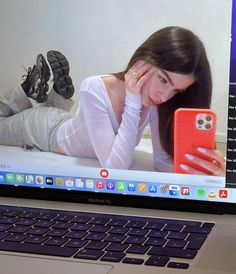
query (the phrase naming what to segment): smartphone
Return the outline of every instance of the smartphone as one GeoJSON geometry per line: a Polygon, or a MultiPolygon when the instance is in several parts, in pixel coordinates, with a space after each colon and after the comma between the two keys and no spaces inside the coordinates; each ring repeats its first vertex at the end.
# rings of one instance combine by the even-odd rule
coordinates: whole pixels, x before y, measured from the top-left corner
{"type": "Polygon", "coordinates": [[[180,164],[185,164],[204,172],[205,173],[210,175],[210,173],[206,170],[195,163],[193,163],[185,157],[185,154],[188,153],[202,158],[210,161],[211,159],[203,154],[197,151],[197,148],[200,147],[211,149],[215,149],[216,145],[215,141],[216,123],[216,115],[214,111],[209,109],[180,108],[175,111],[174,120],[174,172],[179,173],[188,173],[180,168],[180,164]]]}

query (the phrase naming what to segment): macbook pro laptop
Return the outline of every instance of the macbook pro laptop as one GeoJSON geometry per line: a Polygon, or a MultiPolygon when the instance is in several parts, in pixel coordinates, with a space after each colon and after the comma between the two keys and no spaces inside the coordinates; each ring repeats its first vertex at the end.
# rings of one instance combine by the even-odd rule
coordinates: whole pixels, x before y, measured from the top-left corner
{"type": "MultiPolygon", "coordinates": [[[[226,157],[226,176],[196,175],[171,172],[157,172],[153,167],[152,148],[149,128],[145,129],[143,136],[135,151],[131,167],[127,170],[102,168],[96,159],[79,158],[31,149],[25,149],[20,147],[0,145],[0,274],[41,274],[45,273],[66,274],[116,274],[149,273],[236,274],[236,121],[236,0],[219,1],[209,0],[196,2],[183,0],[165,1],[117,1],[69,1],[64,4],[65,11],[71,5],[96,17],[102,9],[107,11],[107,5],[115,10],[124,10],[132,15],[133,20],[137,19],[148,20],[146,9],[153,15],[161,10],[169,11],[168,16],[179,12],[181,19],[180,24],[185,25],[189,19],[192,23],[186,26],[196,28],[202,23],[204,29],[208,23],[213,25],[215,16],[220,17],[220,22],[205,39],[209,38],[212,51],[207,47],[213,74],[213,95],[212,108],[217,115],[216,138],[217,149],[226,157]],[[191,21],[187,12],[194,14],[193,10],[201,14],[197,21],[191,21]],[[137,15],[133,13],[142,7],[137,15]],[[212,43],[212,37],[219,37],[212,43]],[[213,52],[218,52],[218,56],[213,56],[213,52]]],[[[41,12],[42,3],[52,5],[55,9],[59,9],[55,1],[35,1],[27,10],[41,12]]],[[[160,16],[160,26],[171,25],[164,19],[160,16]]],[[[10,3],[3,1],[6,12],[10,3]]],[[[89,24],[90,16],[82,22],[89,24]]],[[[135,40],[139,33],[134,32],[135,40]]],[[[73,61],[70,68],[73,74],[73,61]]],[[[23,5],[28,1],[21,0],[23,5]]],[[[53,24],[49,19],[48,24],[53,24]]]]}

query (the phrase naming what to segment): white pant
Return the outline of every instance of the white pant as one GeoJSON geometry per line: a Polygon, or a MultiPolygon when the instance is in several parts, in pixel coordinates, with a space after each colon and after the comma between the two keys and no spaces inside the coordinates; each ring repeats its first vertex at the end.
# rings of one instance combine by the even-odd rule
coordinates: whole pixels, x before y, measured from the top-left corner
{"type": "Polygon", "coordinates": [[[69,119],[72,115],[68,112],[71,108],[74,102],[70,99],[66,99],[59,95],[52,89],[48,95],[48,99],[45,103],[39,104],[35,107],[34,107],[22,88],[22,86],[0,95],[0,144],[3,145],[37,148],[43,151],[57,152],[56,133],[58,128],[64,121],[69,119]]]}

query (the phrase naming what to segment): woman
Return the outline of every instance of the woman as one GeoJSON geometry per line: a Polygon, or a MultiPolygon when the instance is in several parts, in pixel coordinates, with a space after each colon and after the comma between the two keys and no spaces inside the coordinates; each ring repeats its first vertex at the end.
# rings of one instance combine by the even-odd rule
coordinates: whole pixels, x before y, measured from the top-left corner
{"type": "MultiPolygon", "coordinates": [[[[29,146],[37,147],[42,150],[51,151],[72,156],[98,158],[102,167],[126,169],[130,166],[135,148],[141,139],[142,133],[147,124],[151,123],[154,163],[155,168],[160,171],[172,171],[173,143],[172,135],[173,113],[179,107],[210,108],[212,86],[210,69],[204,47],[198,37],[188,30],[178,27],[167,27],[154,33],[136,50],[127,67],[123,72],[107,75],[90,77],[83,81],[80,90],[80,106],[73,116],[57,108],[59,100],[64,109],[72,102],[68,101],[73,94],[71,90],[72,84],[69,74],[69,70],[62,70],[62,76],[53,65],[61,62],[53,62],[52,55],[57,57],[59,53],[49,51],[48,60],[53,72],[54,82],[54,90],[50,92],[47,99],[47,81],[49,77],[47,72],[45,77],[41,77],[41,85],[35,85],[36,81],[29,81],[31,74],[26,78],[27,85],[22,85],[26,95],[54,107],[31,109],[26,110],[24,119],[21,119],[25,126],[23,127],[26,132],[18,143],[0,135],[1,144],[18,145],[23,143],[29,146]],[[41,115],[47,123],[36,123],[41,115]],[[66,89],[63,84],[69,82],[66,89]],[[60,79],[64,79],[61,85],[60,79]]],[[[206,169],[208,174],[225,176],[225,163],[224,158],[218,151],[199,148],[200,152],[211,157],[212,161],[207,161],[192,155],[190,160],[197,163],[206,169]]],[[[198,170],[186,165],[182,165],[183,171],[188,173],[203,174],[198,170]]],[[[19,113],[4,119],[5,123],[9,124],[9,119],[16,121],[16,116],[23,115],[19,113]]],[[[46,71],[46,61],[42,61],[40,72],[46,71]]],[[[60,55],[61,59],[66,62],[65,56],[60,55]]],[[[7,135],[13,135],[9,129],[7,135]]]]}

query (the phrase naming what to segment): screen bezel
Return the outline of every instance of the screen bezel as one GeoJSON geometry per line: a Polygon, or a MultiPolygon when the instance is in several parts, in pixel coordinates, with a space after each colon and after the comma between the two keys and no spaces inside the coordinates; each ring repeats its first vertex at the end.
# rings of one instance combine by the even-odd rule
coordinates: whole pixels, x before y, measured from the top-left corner
{"type": "Polygon", "coordinates": [[[172,198],[148,197],[144,196],[126,195],[102,193],[87,192],[57,189],[34,188],[30,187],[5,185],[0,185],[0,192],[2,197],[9,197],[31,199],[44,200],[68,202],[76,203],[99,204],[111,206],[133,207],[138,208],[145,208],[161,210],[165,210],[206,213],[217,214],[236,214],[236,204],[230,203],[209,201],[187,200],[172,198]]]}

